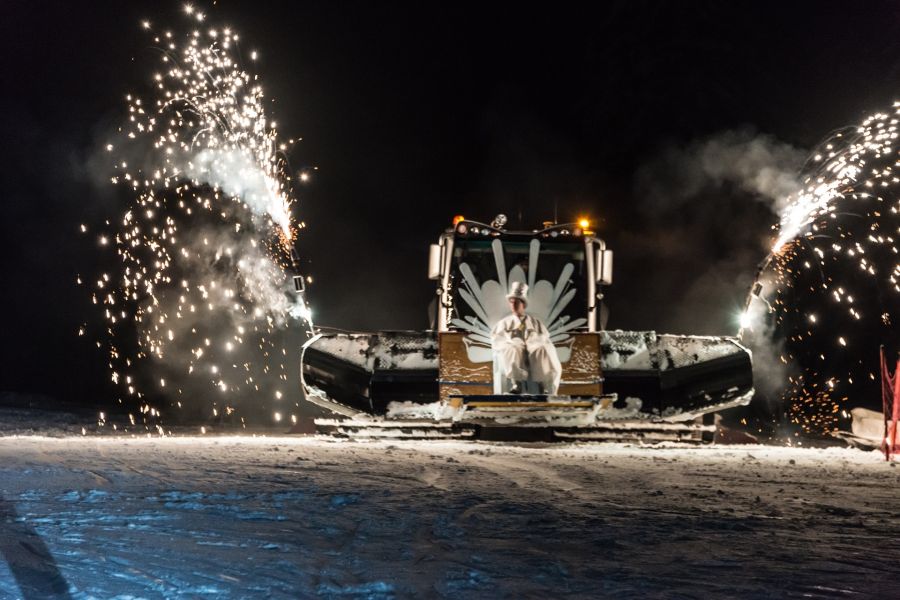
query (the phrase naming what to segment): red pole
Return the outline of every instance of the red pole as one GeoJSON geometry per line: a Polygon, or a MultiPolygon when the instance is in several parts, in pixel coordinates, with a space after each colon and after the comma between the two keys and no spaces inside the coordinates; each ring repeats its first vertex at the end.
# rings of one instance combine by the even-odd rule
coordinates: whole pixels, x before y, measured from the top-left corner
{"type": "Polygon", "coordinates": [[[890,460],[893,453],[896,440],[896,394],[894,390],[894,383],[887,365],[884,346],[880,347],[880,364],[881,370],[882,392],[883,415],[884,421],[884,435],[882,447],[885,454],[885,459],[890,460]]]}
{"type": "Polygon", "coordinates": [[[900,360],[899,358],[894,372],[893,379],[893,390],[892,423],[891,454],[893,454],[897,439],[897,427],[898,417],[900,417],[900,375],[900,360]]]}

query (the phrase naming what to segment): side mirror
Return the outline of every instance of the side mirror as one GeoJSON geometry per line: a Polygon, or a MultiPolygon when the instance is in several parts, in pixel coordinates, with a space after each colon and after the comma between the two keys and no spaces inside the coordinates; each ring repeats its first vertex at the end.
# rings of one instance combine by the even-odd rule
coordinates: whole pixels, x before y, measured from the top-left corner
{"type": "Polygon", "coordinates": [[[441,276],[441,246],[437,244],[431,244],[429,248],[428,273],[428,278],[431,280],[438,280],[441,276]]]}
{"type": "Polygon", "coordinates": [[[597,282],[601,285],[611,285],[613,280],[613,251],[606,249],[598,249],[596,256],[596,270],[597,282]]]}

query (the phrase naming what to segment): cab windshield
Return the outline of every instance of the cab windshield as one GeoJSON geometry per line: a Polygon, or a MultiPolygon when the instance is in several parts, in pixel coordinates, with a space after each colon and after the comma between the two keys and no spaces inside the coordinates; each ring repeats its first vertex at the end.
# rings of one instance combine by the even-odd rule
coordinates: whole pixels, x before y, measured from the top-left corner
{"type": "MultiPolygon", "coordinates": [[[[535,304],[528,309],[545,310],[544,318],[551,316],[554,322],[567,316],[570,322],[587,316],[587,276],[585,260],[585,245],[583,241],[561,242],[542,241],[537,256],[533,257],[531,251],[531,240],[502,242],[502,254],[508,280],[521,270],[525,282],[534,281],[534,287],[528,292],[535,295],[535,304]],[[561,280],[565,270],[569,274],[561,280]],[[531,271],[535,271],[535,277],[531,278],[531,271]]],[[[469,318],[479,318],[476,308],[472,306],[472,302],[463,297],[462,290],[471,293],[469,280],[464,276],[463,264],[470,268],[472,277],[481,287],[488,281],[500,282],[497,260],[491,240],[456,239],[454,244],[451,283],[453,287],[453,317],[465,321],[469,318]]],[[[505,290],[500,300],[505,306],[505,290]]],[[[497,302],[493,297],[488,297],[486,301],[497,302]]],[[[545,323],[549,328],[553,323],[545,323]]]]}

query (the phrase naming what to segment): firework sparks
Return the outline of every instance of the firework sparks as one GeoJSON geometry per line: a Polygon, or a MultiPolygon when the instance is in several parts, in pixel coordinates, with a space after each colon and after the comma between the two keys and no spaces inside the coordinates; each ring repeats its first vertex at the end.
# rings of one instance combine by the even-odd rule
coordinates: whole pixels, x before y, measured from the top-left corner
{"type": "Polygon", "coordinates": [[[879,343],[897,349],[899,339],[893,325],[900,307],[900,266],[898,246],[900,235],[900,155],[897,142],[900,102],[895,102],[891,111],[870,116],[858,126],[835,132],[813,153],[805,170],[803,189],[789,200],[781,216],[777,238],[762,267],[741,322],[743,336],[779,334],[783,339],[785,348],[778,359],[792,370],[785,393],[790,418],[806,432],[821,433],[833,430],[851,405],[866,405],[870,399],[867,385],[875,379],[879,343]]]}
{"type": "MultiPolygon", "coordinates": [[[[119,259],[116,271],[104,274],[95,284],[92,301],[104,311],[111,376],[142,407],[138,412],[145,427],[161,413],[149,400],[182,396],[191,381],[198,380],[221,395],[273,395],[280,400],[287,385],[286,353],[279,336],[292,324],[311,327],[311,314],[304,298],[292,290],[290,268],[297,227],[292,224],[290,183],[284,152],[290,144],[279,143],[275,126],[263,108],[266,98],[257,77],[243,68],[237,44],[239,37],[231,28],[194,30],[181,37],[170,31],[155,34],[148,20],[141,23],[159,50],[157,69],[150,74],[150,93],[127,95],[127,122],[120,130],[124,142],[106,146],[117,168],[112,182],[128,187],[131,197],[130,205],[96,237],[101,247],[115,247],[119,259]],[[136,340],[122,339],[137,331],[136,340]]],[[[187,4],[184,13],[196,24],[205,16],[187,4]]],[[[212,405],[212,416],[231,415],[234,408],[218,409],[221,399],[212,405]]]]}

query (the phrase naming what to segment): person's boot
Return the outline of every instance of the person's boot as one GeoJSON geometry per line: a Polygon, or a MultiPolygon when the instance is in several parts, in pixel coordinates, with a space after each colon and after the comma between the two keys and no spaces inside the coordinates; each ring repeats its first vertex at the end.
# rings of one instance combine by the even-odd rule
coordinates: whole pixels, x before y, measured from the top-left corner
{"type": "Polygon", "coordinates": [[[518,381],[513,381],[511,386],[509,389],[508,393],[511,394],[521,394],[523,388],[522,387],[518,381]]]}

